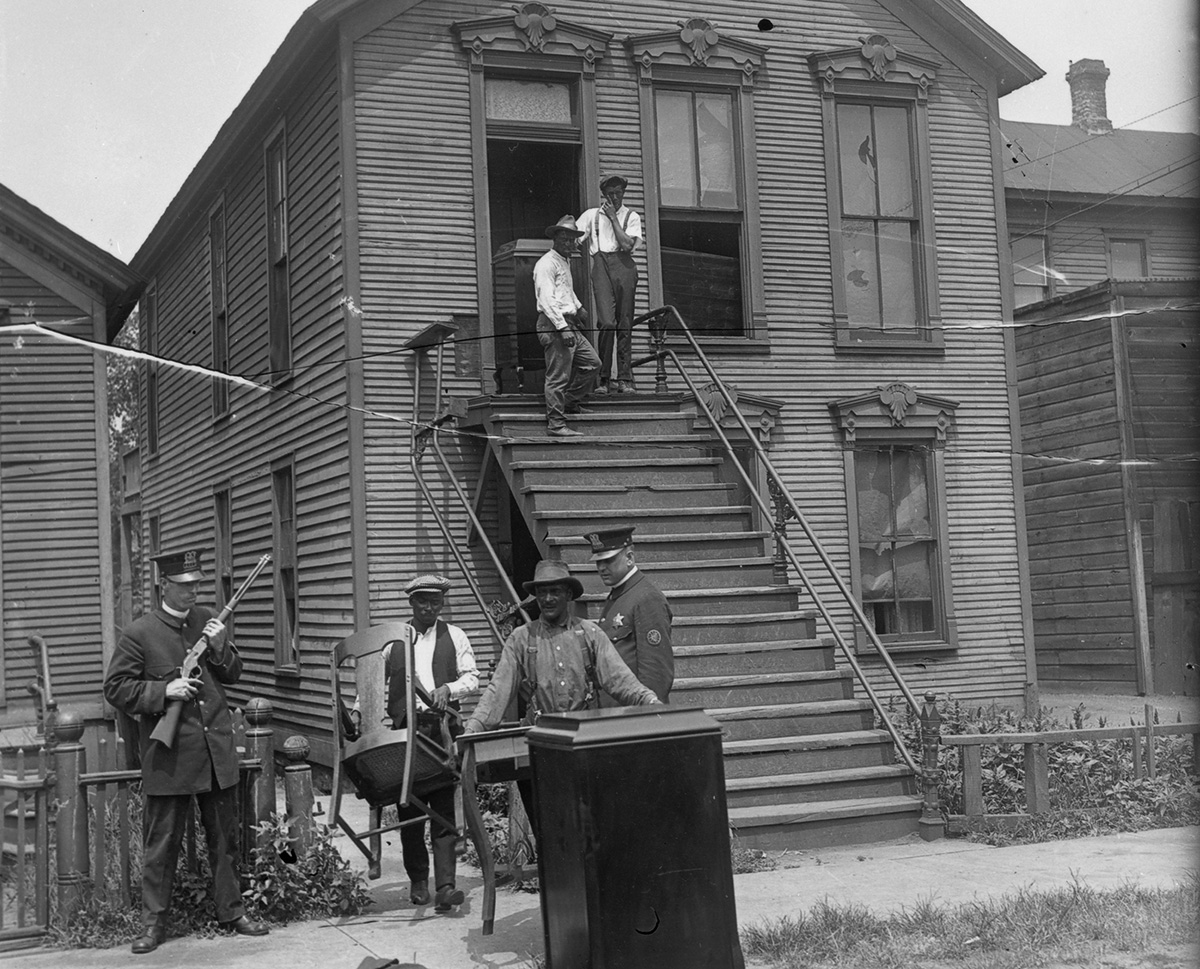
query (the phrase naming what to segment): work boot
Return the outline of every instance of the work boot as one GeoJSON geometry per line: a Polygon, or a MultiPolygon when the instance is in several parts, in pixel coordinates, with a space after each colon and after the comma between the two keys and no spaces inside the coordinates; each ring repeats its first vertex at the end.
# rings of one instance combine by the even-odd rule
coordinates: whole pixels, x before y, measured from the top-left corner
{"type": "Polygon", "coordinates": [[[435,898],[435,912],[442,913],[450,911],[453,907],[462,905],[466,899],[463,892],[452,885],[448,885],[438,889],[435,898]]]}
{"type": "Polygon", "coordinates": [[[147,954],[158,948],[165,940],[166,935],[165,928],[159,925],[145,927],[142,935],[132,943],[131,950],[133,954],[147,954]]]}
{"type": "Polygon", "coordinates": [[[428,881],[423,879],[412,881],[410,889],[410,900],[413,905],[420,906],[426,906],[430,904],[431,898],[428,887],[428,881]]]}

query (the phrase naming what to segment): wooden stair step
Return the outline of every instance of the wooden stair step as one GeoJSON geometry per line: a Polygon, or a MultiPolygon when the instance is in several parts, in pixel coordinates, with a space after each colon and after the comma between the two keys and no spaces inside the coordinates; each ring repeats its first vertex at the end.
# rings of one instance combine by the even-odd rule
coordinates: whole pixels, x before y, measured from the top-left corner
{"type": "Polygon", "coordinates": [[[874,712],[869,700],[841,699],[718,707],[707,705],[704,710],[722,725],[723,734],[728,741],[831,732],[837,730],[867,729],[873,726],[874,712]]]}
{"type": "Polygon", "coordinates": [[[769,641],[756,641],[737,643],[678,644],[673,641],[676,673],[680,676],[699,676],[743,672],[770,672],[833,669],[835,665],[832,646],[818,640],[796,637],[769,641]]]}
{"type": "MultiPolygon", "coordinates": [[[[606,467],[620,468],[673,467],[720,466],[723,462],[722,458],[705,455],[694,457],[659,457],[647,459],[627,458],[614,458],[605,462],[606,467]]],[[[596,470],[596,465],[593,461],[582,459],[546,460],[542,459],[525,459],[511,462],[510,467],[514,470],[555,470],[567,468],[596,470]]]]}
{"type": "Polygon", "coordinates": [[[905,778],[913,776],[911,770],[903,764],[893,764],[854,768],[847,768],[774,775],[763,777],[741,777],[728,779],[725,784],[727,792],[736,792],[797,787],[829,785],[844,781],[864,780],[880,777],[905,778]]]}
{"type": "Polygon", "coordinates": [[[673,509],[647,508],[632,508],[608,510],[604,509],[569,509],[533,512],[532,517],[539,519],[586,519],[598,517],[609,517],[625,519],[653,518],[664,517],[663,511],[672,511],[676,514],[700,517],[708,517],[725,516],[733,514],[748,514],[751,506],[743,504],[724,506],[701,506],[673,509]]]}
{"type": "Polygon", "coordinates": [[[877,746],[884,742],[891,744],[890,735],[884,730],[872,729],[821,734],[756,739],[741,741],[728,741],[723,744],[723,750],[726,756],[755,755],[779,751],[849,748],[859,746],[877,746]]]}
{"type": "Polygon", "coordinates": [[[782,805],[764,805],[730,808],[728,812],[730,825],[738,830],[740,836],[742,829],[770,825],[811,823],[825,820],[856,817],[871,818],[886,814],[920,814],[921,800],[913,795],[900,794],[892,796],[830,800],[782,805]]]}
{"type": "Polygon", "coordinates": [[[855,798],[859,799],[883,796],[914,796],[917,792],[917,783],[912,771],[902,764],[892,764],[810,771],[801,773],[783,773],[760,777],[732,777],[725,783],[728,808],[774,805],[788,805],[855,798]]]}
{"type": "Polygon", "coordinates": [[[684,615],[674,617],[672,624],[674,646],[685,646],[712,643],[741,642],[771,642],[792,638],[813,638],[815,633],[815,615],[809,612],[786,611],[774,612],[698,616],[684,615]]]}
{"type": "MultiPolygon", "coordinates": [[[[754,614],[766,609],[784,609],[797,603],[797,589],[785,585],[715,588],[662,589],[674,616],[680,618],[696,615],[728,614],[754,614]]],[[[608,597],[606,592],[586,592],[576,600],[587,604],[603,602],[608,597]]]]}
{"type": "Polygon", "coordinates": [[[738,674],[725,674],[695,677],[677,677],[672,688],[671,703],[680,706],[699,706],[708,709],[748,705],[768,705],[849,698],[852,693],[852,674],[845,670],[834,669],[738,674]]]}
{"type": "MultiPolygon", "coordinates": [[[[664,593],[674,590],[722,587],[734,580],[751,585],[761,585],[765,580],[773,580],[773,560],[766,556],[678,561],[644,561],[639,553],[637,566],[664,593]]],[[[599,578],[594,562],[589,559],[584,561],[568,563],[569,570],[583,582],[586,591],[607,594],[607,589],[599,578]]]]}
{"type": "Polygon", "coordinates": [[[530,497],[535,513],[584,508],[626,510],[635,507],[646,509],[676,510],[696,501],[706,505],[723,501],[731,504],[737,497],[737,487],[730,483],[703,482],[672,485],[646,484],[547,484],[527,485],[520,489],[521,493],[530,497]]]}
{"type": "Polygon", "coordinates": [[[842,712],[860,712],[871,709],[870,700],[843,699],[835,700],[763,705],[751,705],[720,708],[706,707],[705,712],[720,722],[765,718],[781,718],[799,715],[820,716],[842,712]]]}
{"type": "MultiPolygon", "coordinates": [[[[688,561],[690,550],[695,549],[695,554],[710,558],[721,552],[726,553],[731,559],[763,554],[765,543],[771,533],[765,530],[678,532],[641,532],[637,532],[637,554],[639,563],[688,561]]],[[[543,540],[547,548],[556,552],[558,558],[568,564],[590,562],[591,550],[581,531],[574,534],[550,534],[543,540]]]]}

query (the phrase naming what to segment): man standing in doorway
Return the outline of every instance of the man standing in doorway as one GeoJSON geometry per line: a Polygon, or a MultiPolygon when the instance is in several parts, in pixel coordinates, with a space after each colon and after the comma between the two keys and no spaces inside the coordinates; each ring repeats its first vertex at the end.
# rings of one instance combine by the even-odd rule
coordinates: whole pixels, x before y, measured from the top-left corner
{"type": "Polygon", "coordinates": [[[566,416],[581,413],[581,402],[592,390],[599,373],[600,359],[580,328],[587,318],[587,313],[575,294],[569,259],[583,234],[577,227],[573,216],[564,216],[555,225],[547,227],[546,234],[552,241],[552,248],[536,262],[533,271],[536,300],[539,313],[536,325],[538,338],[544,350],[546,368],[544,389],[547,417],[548,434],[555,437],[569,438],[582,436],[581,432],[567,426],[566,416]]]}
{"type": "Polygon", "coordinates": [[[597,393],[634,391],[632,368],[632,325],[638,273],[632,254],[642,242],[643,234],[641,217],[623,204],[628,181],[623,176],[611,174],[602,176],[599,185],[603,198],[600,206],[588,209],[579,217],[578,226],[584,232],[591,260],[590,274],[596,305],[600,367],[600,380],[597,393]],[[610,384],[615,339],[617,367],[616,379],[610,384]]]}
{"type": "Polygon", "coordinates": [[[632,536],[634,525],[609,530],[592,532],[585,536],[592,550],[592,559],[603,582],[610,590],[599,621],[600,628],[606,633],[633,674],[663,702],[667,702],[674,678],[672,643],[672,613],[664,595],[636,565],[632,536]]]}
{"type": "Polygon", "coordinates": [[[165,941],[173,882],[191,799],[195,796],[207,841],[217,919],[224,929],[241,935],[266,936],[269,926],[245,916],[238,870],[236,796],[239,766],[225,686],[238,682],[242,669],[241,659],[223,624],[208,610],[196,604],[197,588],[202,577],[199,549],[155,555],[162,595],[160,606],[131,623],[121,634],[103,683],[104,697],[116,708],[139,718],[144,821],[144,844],[142,889],[143,933],[132,945],[133,954],[149,954],[165,941]],[[151,733],[170,702],[183,703],[177,734],[171,747],[152,738],[151,733]],[[179,670],[189,650],[203,636],[209,642],[196,677],[184,677],[179,670]]]}

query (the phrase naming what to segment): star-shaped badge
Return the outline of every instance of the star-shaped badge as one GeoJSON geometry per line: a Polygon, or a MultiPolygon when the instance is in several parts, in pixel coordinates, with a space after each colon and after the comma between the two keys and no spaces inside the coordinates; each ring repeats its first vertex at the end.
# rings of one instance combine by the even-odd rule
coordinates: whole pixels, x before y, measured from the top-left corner
{"type": "Polygon", "coordinates": [[[624,622],[625,618],[622,614],[618,612],[612,619],[613,626],[621,626],[624,622]]]}

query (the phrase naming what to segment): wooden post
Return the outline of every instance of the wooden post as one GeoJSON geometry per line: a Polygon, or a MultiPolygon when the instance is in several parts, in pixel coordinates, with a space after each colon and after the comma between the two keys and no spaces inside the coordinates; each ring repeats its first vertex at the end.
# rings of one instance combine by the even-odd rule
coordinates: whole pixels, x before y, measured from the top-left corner
{"type": "Polygon", "coordinates": [[[1039,743],[1026,743],[1024,749],[1025,787],[1027,810],[1030,814],[1040,814],[1049,810],[1048,780],[1048,762],[1046,745],[1039,743]]]}
{"type": "Polygon", "coordinates": [[[270,724],[273,714],[273,707],[267,699],[255,697],[245,705],[244,714],[247,726],[246,733],[246,753],[248,758],[258,758],[261,762],[261,768],[255,775],[249,786],[249,808],[244,818],[246,844],[250,843],[251,836],[259,847],[265,842],[265,835],[254,830],[255,826],[269,820],[276,810],[274,744],[274,734],[270,724]]]}
{"type": "Polygon", "coordinates": [[[961,747],[963,771],[964,801],[964,814],[968,817],[984,816],[985,812],[982,790],[981,753],[980,745],[972,744],[961,747]]]}
{"type": "Polygon", "coordinates": [[[921,839],[927,841],[938,840],[944,836],[944,825],[939,804],[938,790],[941,774],[939,767],[940,735],[941,716],[936,704],[936,692],[926,692],[920,715],[920,723],[922,747],[922,767],[920,776],[923,790],[923,806],[919,824],[921,839]]]}
{"type": "Polygon", "coordinates": [[[288,737],[283,746],[283,753],[289,762],[284,769],[285,803],[286,816],[292,820],[289,831],[297,859],[303,859],[313,842],[314,829],[313,812],[314,799],[311,767],[307,762],[310,746],[306,738],[299,735],[288,737]]]}
{"type": "Polygon", "coordinates": [[[1139,730],[1134,724],[1130,729],[1131,734],[1133,769],[1133,775],[1135,780],[1143,778],[1143,767],[1141,743],[1141,735],[1139,730]]]}
{"type": "Polygon", "coordinates": [[[89,874],[89,861],[86,793],[81,789],[79,778],[86,770],[86,750],[81,741],[84,729],[83,716],[71,711],[60,713],[56,727],[57,744],[53,750],[55,774],[55,797],[58,805],[55,823],[59,913],[72,912],[81,899],[83,883],[89,874]]]}
{"type": "Polygon", "coordinates": [[[1156,711],[1150,704],[1145,704],[1144,708],[1146,729],[1146,748],[1145,752],[1146,766],[1146,776],[1150,779],[1154,779],[1156,775],[1156,754],[1154,738],[1154,719],[1156,711]]]}

